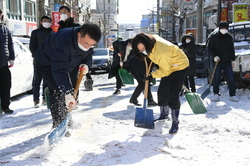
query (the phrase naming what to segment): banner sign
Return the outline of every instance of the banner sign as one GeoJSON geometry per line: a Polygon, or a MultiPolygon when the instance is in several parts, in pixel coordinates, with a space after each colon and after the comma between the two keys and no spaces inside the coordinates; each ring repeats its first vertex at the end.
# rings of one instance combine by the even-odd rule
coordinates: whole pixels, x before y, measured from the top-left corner
{"type": "Polygon", "coordinates": [[[248,20],[248,5],[245,3],[236,3],[232,4],[233,6],[233,21],[234,23],[239,22],[243,22],[248,20]]]}

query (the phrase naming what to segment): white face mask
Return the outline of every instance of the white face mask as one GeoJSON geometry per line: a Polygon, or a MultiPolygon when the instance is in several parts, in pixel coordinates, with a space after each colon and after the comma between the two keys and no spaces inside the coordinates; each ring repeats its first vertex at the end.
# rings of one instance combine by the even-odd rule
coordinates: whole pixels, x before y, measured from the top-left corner
{"type": "Polygon", "coordinates": [[[225,29],[221,29],[220,32],[223,34],[225,34],[229,31],[225,29]]]}
{"type": "Polygon", "coordinates": [[[186,39],[186,43],[190,43],[192,41],[190,39],[186,39]]]}
{"type": "Polygon", "coordinates": [[[63,21],[67,19],[68,17],[68,15],[66,14],[61,14],[60,16],[60,20],[64,20],[63,21]]]}
{"type": "Polygon", "coordinates": [[[88,48],[83,47],[80,43],[79,43],[78,42],[78,47],[83,51],[88,51],[90,49],[88,48]]]}
{"type": "Polygon", "coordinates": [[[142,53],[146,55],[148,55],[145,49],[142,53]]]}
{"type": "Polygon", "coordinates": [[[51,23],[49,22],[43,22],[42,25],[44,28],[49,28],[51,25],[51,23]]]}

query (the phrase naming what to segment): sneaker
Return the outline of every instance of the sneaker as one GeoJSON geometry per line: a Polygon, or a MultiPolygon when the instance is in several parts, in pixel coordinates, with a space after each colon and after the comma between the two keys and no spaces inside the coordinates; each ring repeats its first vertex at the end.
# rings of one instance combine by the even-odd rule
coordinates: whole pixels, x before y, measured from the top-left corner
{"type": "Polygon", "coordinates": [[[137,100],[132,100],[128,101],[132,104],[134,104],[136,106],[141,106],[143,105],[139,104],[137,100]]]}
{"type": "Polygon", "coordinates": [[[232,96],[229,98],[231,101],[238,102],[239,100],[240,99],[236,96],[232,96]]]}
{"type": "Polygon", "coordinates": [[[170,117],[169,119],[168,114],[160,114],[160,117],[154,120],[154,122],[155,122],[159,120],[165,120],[170,121],[170,117]]]}
{"type": "Polygon", "coordinates": [[[34,103],[34,107],[37,108],[39,107],[39,100],[35,100],[34,103]]]}
{"type": "Polygon", "coordinates": [[[157,106],[158,105],[153,99],[152,101],[148,101],[148,106],[147,104],[148,107],[157,106]]]}
{"type": "Polygon", "coordinates": [[[3,112],[6,114],[12,114],[14,111],[8,108],[9,109],[2,109],[2,113],[3,112]]]}
{"type": "Polygon", "coordinates": [[[210,100],[216,102],[220,100],[220,98],[219,94],[214,94],[213,98],[210,100]]]}
{"type": "Polygon", "coordinates": [[[112,94],[120,94],[122,92],[118,89],[112,94]]]}

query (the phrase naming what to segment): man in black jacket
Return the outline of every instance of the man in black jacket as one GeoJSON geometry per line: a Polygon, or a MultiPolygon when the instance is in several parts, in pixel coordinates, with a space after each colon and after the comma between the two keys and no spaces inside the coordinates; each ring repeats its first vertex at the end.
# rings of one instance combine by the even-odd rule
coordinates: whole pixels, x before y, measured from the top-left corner
{"type": "MultiPolygon", "coordinates": [[[[71,16],[71,9],[67,6],[62,6],[59,8],[60,18],[60,22],[58,24],[61,26],[58,28],[58,32],[59,31],[64,28],[77,27],[81,25],[77,23],[74,23],[74,19],[71,16]]],[[[86,81],[84,83],[86,91],[87,90],[92,90],[93,81],[91,76],[88,72],[88,74],[86,74],[86,81]]],[[[70,73],[73,84],[74,85],[76,84],[77,78],[78,68],[76,68],[70,73]]]]}
{"type": "Polygon", "coordinates": [[[44,41],[42,45],[38,49],[35,56],[37,66],[49,88],[50,94],[50,108],[52,116],[53,122],[53,128],[57,127],[66,117],[67,113],[67,109],[71,108],[71,105],[75,105],[76,102],[73,96],[73,91],[74,85],[72,85],[71,80],[69,73],[77,67],[81,66],[81,67],[85,68],[84,74],[87,74],[92,64],[92,54],[94,53],[93,49],[96,43],[100,40],[101,36],[101,30],[97,25],[93,24],[85,24],[80,27],[70,28],[66,28],[61,30],[44,41]]]}
{"type": "MultiPolygon", "coordinates": [[[[52,32],[51,23],[52,19],[50,17],[46,16],[42,16],[40,20],[40,27],[37,29],[32,31],[30,41],[29,47],[33,58],[35,57],[35,54],[40,45],[45,41],[45,39],[54,34],[53,30],[52,32]]],[[[39,108],[40,86],[42,79],[42,74],[39,72],[35,63],[35,58],[34,61],[34,74],[32,88],[33,86],[33,97],[34,105],[37,109],[38,106],[39,108]]],[[[43,104],[45,104],[45,101],[44,90],[47,86],[45,82],[43,80],[43,95],[42,93],[43,99],[43,104]]]]}
{"type": "Polygon", "coordinates": [[[235,59],[235,55],[234,44],[232,36],[228,33],[229,24],[226,22],[220,22],[219,27],[219,31],[210,36],[208,43],[208,50],[210,54],[214,59],[214,61],[219,63],[218,64],[215,73],[213,83],[213,88],[214,96],[212,100],[213,101],[219,101],[219,88],[221,71],[223,70],[225,73],[227,77],[229,90],[230,100],[237,102],[239,101],[239,99],[236,95],[235,85],[234,76],[232,68],[232,63],[235,59]]]}
{"type": "MultiPolygon", "coordinates": [[[[11,74],[9,68],[10,66],[11,68],[14,64],[15,57],[13,45],[12,38],[11,34],[8,28],[2,23],[0,23],[0,90],[1,106],[3,112],[7,114],[11,114],[14,111],[9,108],[10,102],[10,98],[11,80],[11,74]]],[[[2,21],[3,16],[3,12],[0,8],[0,22],[2,21]]]]}

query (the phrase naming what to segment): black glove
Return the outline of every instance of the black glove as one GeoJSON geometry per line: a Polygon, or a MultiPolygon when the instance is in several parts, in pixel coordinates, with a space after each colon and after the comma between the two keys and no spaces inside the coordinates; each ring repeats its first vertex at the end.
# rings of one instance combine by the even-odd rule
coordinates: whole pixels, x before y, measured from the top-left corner
{"type": "Polygon", "coordinates": [[[149,74],[149,76],[144,78],[144,81],[149,80],[149,81],[153,78],[151,74],[149,74]]]}
{"type": "Polygon", "coordinates": [[[159,69],[159,66],[157,64],[153,63],[151,69],[151,73],[152,73],[159,69]]]}

